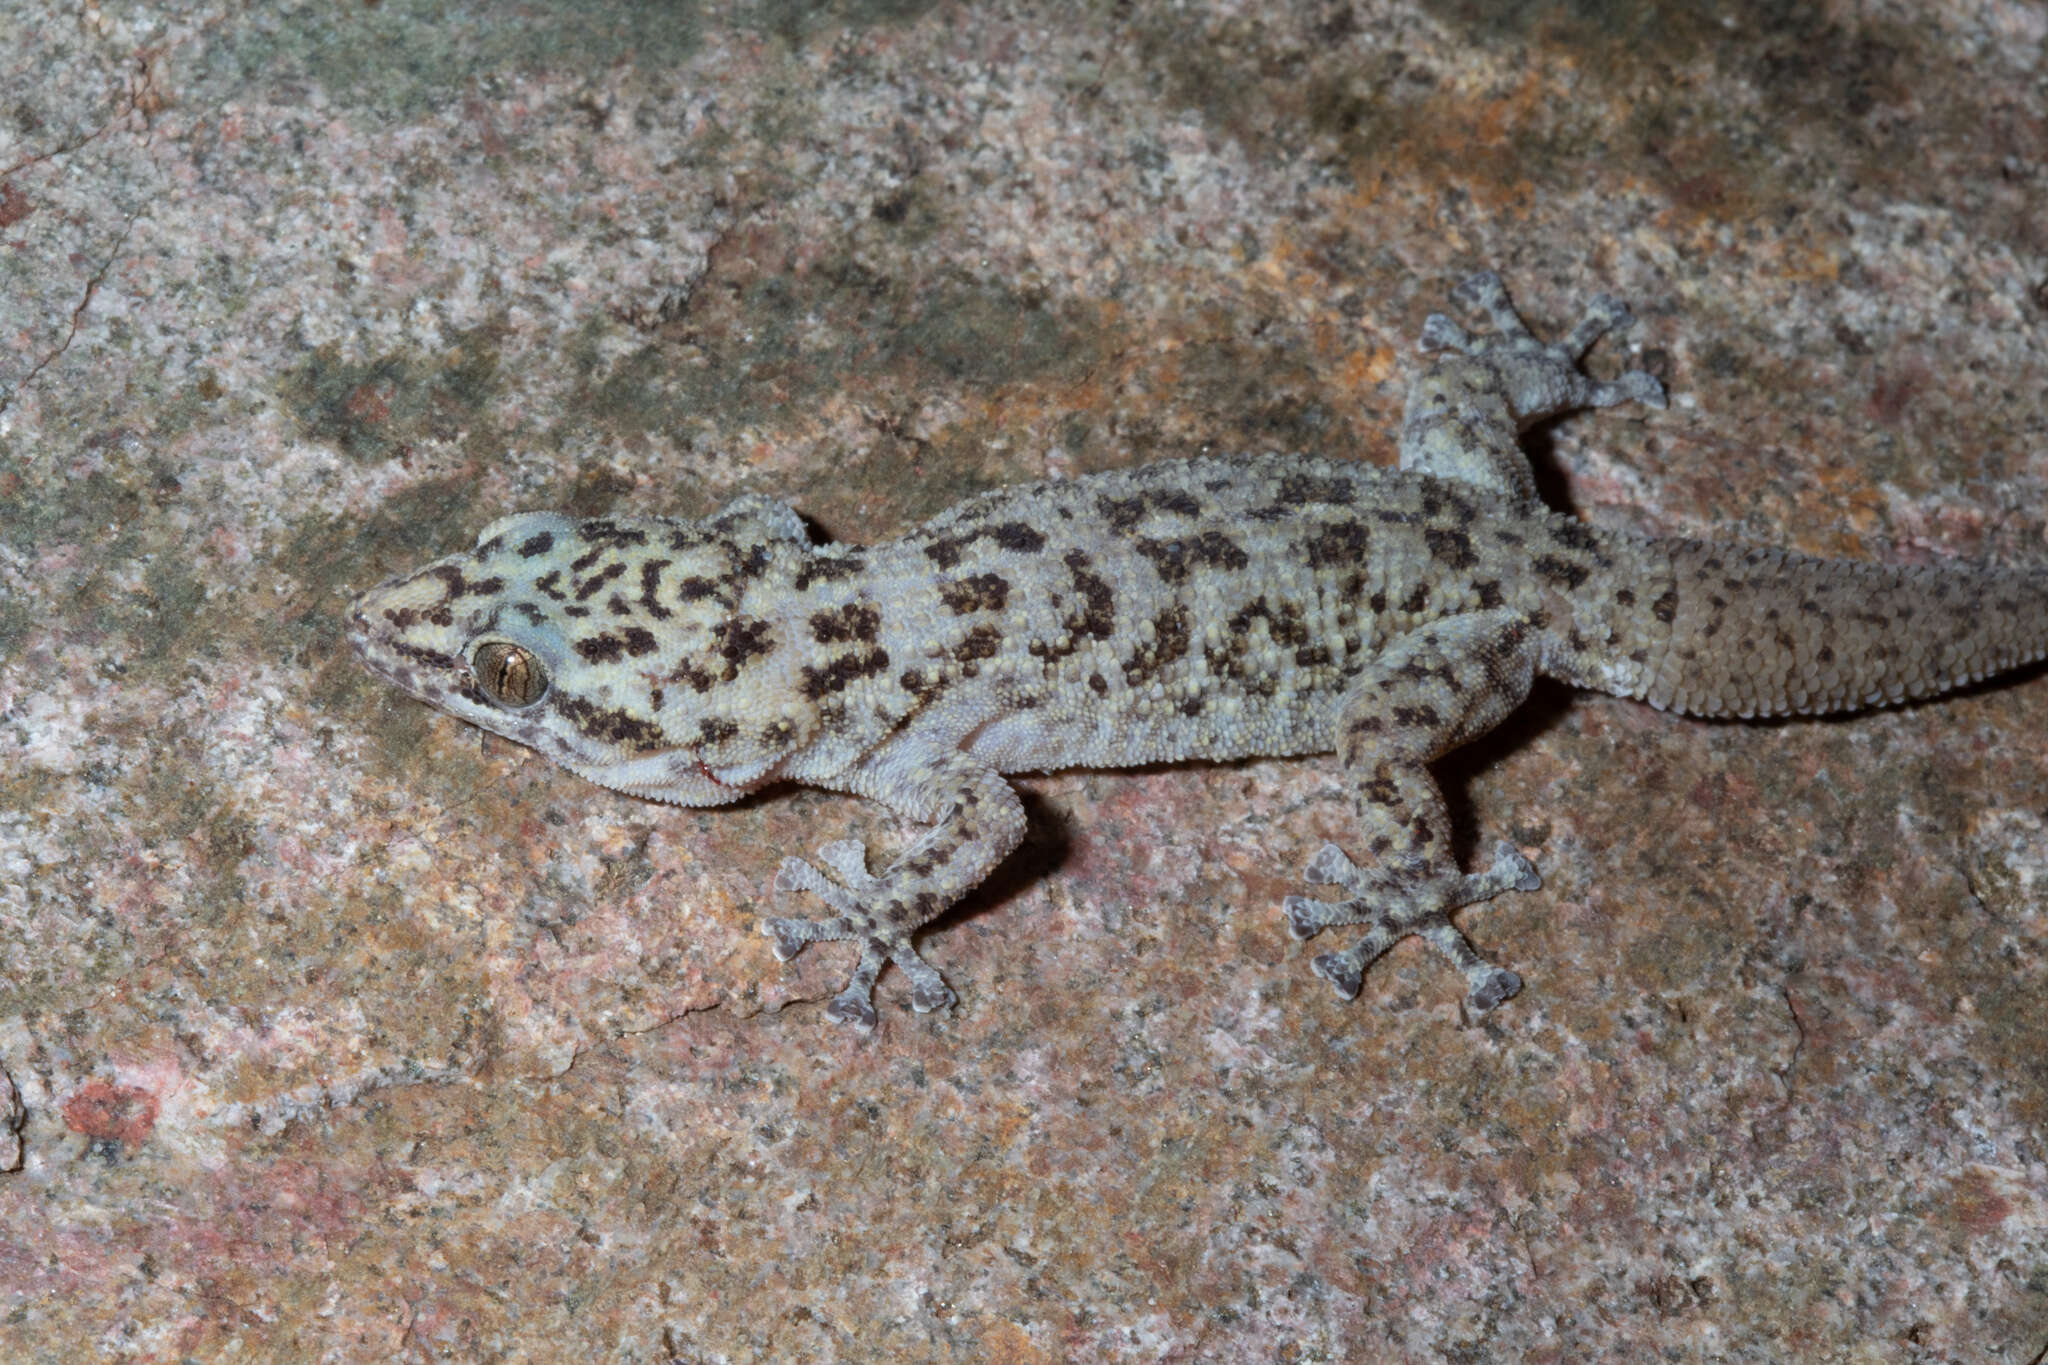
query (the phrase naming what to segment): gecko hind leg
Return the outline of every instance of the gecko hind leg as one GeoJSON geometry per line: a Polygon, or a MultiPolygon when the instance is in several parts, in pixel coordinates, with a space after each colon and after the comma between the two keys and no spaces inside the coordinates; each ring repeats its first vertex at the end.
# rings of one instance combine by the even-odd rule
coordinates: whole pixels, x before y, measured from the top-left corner
{"type": "Polygon", "coordinates": [[[1370,926],[1366,936],[1346,950],[1318,955],[1311,965],[1347,1001],[1360,994],[1366,969],[1403,937],[1420,936],[1456,967],[1467,980],[1469,1002],[1482,1013],[1517,995],[1524,984],[1518,974],[1487,961],[1449,921],[1449,911],[1514,890],[1538,890],[1542,881],[1532,864],[1508,842],[1500,843],[1492,866],[1482,873],[1415,876],[1419,870],[1358,869],[1335,844],[1325,845],[1305,872],[1309,883],[1339,886],[1352,894],[1338,903],[1291,895],[1282,902],[1292,936],[1304,941],[1326,928],[1363,924],[1370,926]]]}
{"type": "Polygon", "coordinates": [[[1661,384],[1647,372],[1632,369],[1613,381],[1597,380],[1580,370],[1579,360],[1601,336],[1630,325],[1628,308],[1610,295],[1595,296],[1579,323],[1560,342],[1544,344],[1515,311],[1499,276],[1489,271],[1466,279],[1453,293],[1453,300],[1487,314],[1494,330],[1476,337],[1445,314],[1429,314],[1420,333],[1421,348],[1444,354],[1418,374],[1408,393],[1399,445],[1400,469],[1481,485],[1524,501],[1537,502],[1540,494],[1519,435],[1537,422],[1580,408],[1603,408],[1634,400],[1660,408],[1666,404],[1661,384]]]}
{"type": "Polygon", "coordinates": [[[1311,885],[1335,885],[1345,894],[1332,902],[1290,895],[1281,904],[1293,936],[1304,940],[1327,927],[1368,925],[1364,938],[1350,948],[1314,958],[1313,967],[1347,1000],[1359,994],[1366,968],[1403,937],[1418,935],[1453,963],[1467,980],[1469,1005],[1483,1014],[1521,989],[1520,976],[1485,960],[1449,921],[1452,910],[1514,890],[1536,890],[1542,884],[1533,866],[1511,844],[1500,843],[1490,868],[1467,875],[1452,854],[1449,814],[1427,765],[1445,752],[1492,729],[1526,698],[1547,639],[1537,625],[1514,609],[1499,608],[1450,616],[1392,638],[1353,684],[1337,723],[1336,748],[1353,786],[1359,842],[1375,861],[1362,869],[1334,844],[1324,846],[1304,874],[1311,885]]]}
{"type": "Polygon", "coordinates": [[[937,970],[924,961],[911,944],[908,929],[878,922],[866,907],[875,901],[882,882],[867,870],[865,847],[857,841],[843,839],[819,848],[818,857],[834,875],[828,876],[803,858],[785,858],[774,882],[778,893],[812,893],[839,913],[831,919],[768,917],[760,923],[761,932],[775,939],[773,951],[779,961],[789,961],[812,942],[851,941],[861,943],[861,958],[845,988],[828,1003],[825,1014],[835,1021],[871,1027],[878,1021],[871,997],[883,966],[893,961],[911,982],[911,1004],[919,1014],[952,1007],[958,1000],[937,970]]]}
{"type": "Polygon", "coordinates": [[[1488,335],[1475,337],[1447,315],[1433,314],[1426,317],[1419,342],[1425,351],[1448,350],[1490,365],[1505,383],[1517,421],[1524,427],[1558,413],[1584,408],[1606,408],[1634,400],[1659,409],[1667,405],[1662,384],[1645,370],[1629,370],[1613,381],[1596,380],[1579,371],[1578,362],[1603,335],[1625,331],[1635,321],[1627,305],[1613,295],[1601,294],[1590,300],[1581,319],[1561,341],[1545,344],[1537,338],[1515,309],[1499,274],[1486,270],[1465,279],[1451,292],[1454,303],[1485,313],[1494,330],[1488,335]]]}

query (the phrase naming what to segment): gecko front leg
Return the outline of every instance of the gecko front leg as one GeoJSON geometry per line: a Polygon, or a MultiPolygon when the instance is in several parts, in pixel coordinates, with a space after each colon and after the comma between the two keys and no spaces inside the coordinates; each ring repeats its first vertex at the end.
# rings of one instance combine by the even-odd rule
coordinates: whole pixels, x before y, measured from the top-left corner
{"type": "Polygon", "coordinates": [[[921,1013],[951,1007],[957,999],[938,971],[923,960],[910,943],[913,931],[957,902],[1020,844],[1026,827],[1022,804],[1005,778],[955,748],[935,758],[922,752],[918,741],[907,736],[882,746],[851,770],[829,781],[831,786],[876,799],[909,818],[929,822],[932,826],[878,876],[868,872],[866,851],[858,841],[837,841],[820,848],[818,858],[829,872],[795,856],[784,860],[775,882],[779,893],[812,893],[837,913],[830,919],[771,917],[762,921],[761,932],[775,939],[775,957],[786,962],[813,942],[850,940],[861,944],[861,958],[847,985],[826,1007],[833,1020],[871,1026],[877,1021],[871,995],[883,966],[892,961],[910,979],[912,1008],[921,1013]]]}

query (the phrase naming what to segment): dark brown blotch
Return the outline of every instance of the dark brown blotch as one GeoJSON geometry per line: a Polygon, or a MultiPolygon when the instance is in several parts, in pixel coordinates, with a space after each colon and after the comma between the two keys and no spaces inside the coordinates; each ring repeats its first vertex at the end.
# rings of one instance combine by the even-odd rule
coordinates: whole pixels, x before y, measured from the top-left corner
{"type": "Polygon", "coordinates": [[[1097,640],[1110,640],[1115,633],[1114,591],[1103,578],[1077,566],[1073,571],[1074,587],[1082,602],[1082,609],[1069,615],[1062,623],[1062,629],[1073,635],[1084,635],[1097,640]]]}
{"type": "Polygon", "coordinates": [[[1544,555],[1536,558],[1531,562],[1532,571],[1551,582],[1561,584],[1568,589],[1576,589],[1586,581],[1591,571],[1588,566],[1553,555],[1544,555]]]}
{"type": "Polygon", "coordinates": [[[1355,496],[1355,487],[1350,480],[1331,476],[1319,476],[1297,473],[1283,477],[1276,494],[1276,502],[1295,507],[1311,504],[1351,505],[1355,496]]]}
{"type": "Polygon", "coordinates": [[[802,695],[813,701],[844,690],[857,680],[875,675],[886,669],[889,663],[889,655],[879,647],[862,651],[854,651],[839,655],[822,667],[805,665],[802,670],[802,695]]]}
{"type": "Polygon", "coordinates": [[[728,666],[728,682],[736,674],[737,670],[753,659],[771,653],[774,648],[771,623],[763,619],[744,616],[734,616],[719,623],[711,632],[720,656],[728,666]]]}
{"type": "Polygon", "coordinates": [[[388,647],[392,653],[411,662],[433,669],[452,671],[460,668],[460,662],[456,657],[446,653],[402,640],[389,641],[388,647]]]}
{"type": "Polygon", "coordinates": [[[686,684],[696,693],[701,695],[708,692],[719,681],[713,675],[690,660],[685,659],[677,662],[665,681],[686,684]]]}
{"type": "Polygon", "coordinates": [[[1164,672],[1189,652],[1191,640],[1190,616],[1185,607],[1176,605],[1157,613],[1152,619],[1153,639],[1134,652],[1122,665],[1124,681],[1132,687],[1140,686],[1164,672]]]}
{"type": "Polygon", "coordinates": [[[1044,549],[1046,542],[1044,535],[1027,524],[1019,522],[1009,522],[998,526],[990,533],[998,546],[1006,550],[1024,553],[1035,553],[1044,549]]]}
{"type": "Polygon", "coordinates": [[[923,702],[928,702],[945,690],[948,681],[942,676],[932,678],[919,669],[912,668],[904,671],[898,678],[899,685],[923,702]]]}
{"type": "Polygon", "coordinates": [[[1371,543],[1367,526],[1354,519],[1320,525],[1303,544],[1302,551],[1312,569],[1359,564],[1366,559],[1371,543]]]}
{"type": "Polygon", "coordinates": [[[577,639],[573,647],[580,656],[592,663],[605,663],[614,662],[623,657],[640,657],[656,652],[658,646],[653,632],[641,627],[628,627],[618,634],[606,633],[577,639]]]}
{"type": "Polygon", "coordinates": [[[468,596],[489,596],[502,591],[504,584],[502,578],[494,576],[485,580],[469,581],[458,566],[450,564],[441,564],[429,569],[428,574],[442,582],[445,594],[445,600],[452,601],[468,596]]]}
{"type": "Polygon", "coordinates": [[[639,602],[650,617],[657,620],[667,619],[672,613],[658,601],[657,590],[661,572],[670,564],[669,560],[650,560],[641,565],[639,602]]]}
{"type": "Polygon", "coordinates": [[[1097,499],[1097,510],[1113,530],[1128,531],[1144,516],[1146,504],[1142,495],[1122,498],[1101,497],[1097,499]]]}
{"type": "Polygon", "coordinates": [[[570,694],[556,693],[553,702],[556,713],[574,725],[584,735],[640,752],[653,752],[671,747],[661,728],[622,710],[599,707],[583,698],[570,694]]]}
{"type": "Polygon", "coordinates": [[[381,615],[396,631],[407,632],[422,622],[441,627],[452,626],[454,615],[445,601],[424,610],[416,608],[386,608],[381,615]]]}
{"type": "Polygon", "coordinates": [[[856,642],[874,643],[879,629],[880,612],[871,605],[854,601],[835,609],[823,609],[811,615],[809,623],[813,640],[825,644],[856,642]]]}
{"type": "Polygon", "coordinates": [[[1424,542],[1431,556],[1446,567],[1458,571],[1472,568],[1478,561],[1468,534],[1462,530],[1431,528],[1424,531],[1424,542]]]}
{"type": "Polygon", "coordinates": [[[1010,590],[1009,582],[998,574],[989,572],[974,575],[967,578],[942,584],[938,591],[941,602],[957,615],[975,612],[1004,610],[1010,590]]]}
{"type": "Polygon", "coordinates": [[[999,651],[1003,638],[1001,631],[994,626],[984,624],[972,628],[950,651],[951,657],[957,661],[965,663],[994,657],[999,651]]]}
{"type": "Polygon", "coordinates": [[[1566,549],[1596,557],[1600,549],[1598,537],[1593,528],[1582,523],[1571,521],[1561,521],[1549,527],[1553,541],[1566,549]]]}
{"type": "Polygon", "coordinates": [[[573,648],[578,655],[590,663],[601,664],[615,662],[623,656],[624,649],[623,642],[616,636],[607,633],[581,638],[575,641],[573,648]]]}
{"type": "Polygon", "coordinates": [[[1175,585],[1184,583],[1192,571],[1204,569],[1238,572],[1248,566],[1249,559],[1243,548],[1223,532],[1211,530],[1190,538],[1162,541],[1143,537],[1133,546],[1138,553],[1152,562],[1162,581],[1175,585]]]}
{"type": "Polygon", "coordinates": [[[647,539],[645,531],[637,527],[624,526],[610,519],[596,518],[579,522],[576,527],[576,533],[583,543],[595,546],[605,546],[646,545],[647,539]]]}
{"type": "Polygon", "coordinates": [[[825,556],[813,555],[802,562],[794,578],[794,589],[800,592],[806,590],[816,582],[835,582],[862,572],[865,567],[865,558],[856,553],[837,556],[825,556]]]}
{"type": "Polygon", "coordinates": [[[599,572],[592,575],[575,587],[575,599],[580,602],[586,602],[613,581],[624,575],[627,566],[622,562],[614,562],[599,572]]]}
{"type": "Polygon", "coordinates": [[[1447,519],[1459,527],[1470,527],[1478,517],[1476,506],[1447,485],[1433,483],[1425,485],[1422,492],[1421,505],[1425,517],[1431,520],[1447,519]]]}

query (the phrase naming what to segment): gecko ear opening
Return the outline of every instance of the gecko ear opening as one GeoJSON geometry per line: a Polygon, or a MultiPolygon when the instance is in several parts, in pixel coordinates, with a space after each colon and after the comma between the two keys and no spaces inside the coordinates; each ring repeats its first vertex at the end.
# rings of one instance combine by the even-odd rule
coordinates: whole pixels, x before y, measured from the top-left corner
{"type": "Polygon", "coordinates": [[[533,652],[521,646],[503,641],[488,641],[476,647],[471,656],[471,670],[477,688],[491,703],[508,710],[525,709],[543,700],[549,691],[550,681],[546,667],[533,652]]]}

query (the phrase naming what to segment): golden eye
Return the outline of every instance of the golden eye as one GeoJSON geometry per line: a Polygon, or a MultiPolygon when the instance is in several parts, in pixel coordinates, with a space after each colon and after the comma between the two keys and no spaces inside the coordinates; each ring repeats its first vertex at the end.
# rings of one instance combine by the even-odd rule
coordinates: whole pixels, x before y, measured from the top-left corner
{"type": "Polygon", "coordinates": [[[536,704],[546,695],[549,685],[547,671],[536,655],[520,646],[501,642],[489,642],[477,648],[472,658],[472,670],[477,687],[491,702],[508,709],[518,709],[536,704]]]}

